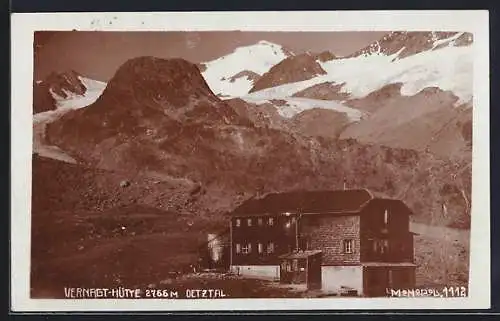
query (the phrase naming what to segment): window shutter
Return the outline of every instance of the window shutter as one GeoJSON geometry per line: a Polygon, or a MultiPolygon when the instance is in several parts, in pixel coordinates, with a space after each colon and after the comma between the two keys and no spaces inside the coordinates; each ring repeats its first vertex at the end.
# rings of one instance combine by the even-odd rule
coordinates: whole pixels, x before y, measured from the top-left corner
{"type": "Polygon", "coordinates": [[[251,253],[252,248],[251,243],[248,243],[248,253],[251,253]]]}
{"type": "Polygon", "coordinates": [[[236,245],[236,253],[240,253],[241,251],[241,246],[238,242],[236,245]]]}

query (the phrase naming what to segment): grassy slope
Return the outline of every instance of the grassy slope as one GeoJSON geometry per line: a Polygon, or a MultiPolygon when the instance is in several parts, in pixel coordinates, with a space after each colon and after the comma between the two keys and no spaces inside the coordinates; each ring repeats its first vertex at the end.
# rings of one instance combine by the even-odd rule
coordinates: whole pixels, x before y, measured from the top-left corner
{"type": "Polygon", "coordinates": [[[425,224],[413,223],[411,227],[412,231],[418,233],[415,238],[415,258],[417,266],[417,284],[422,287],[432,287],[437,288],[441,286],[467,286],[468,280],[470,246],[470,234],[468,230],[457,229],[453,228],[438,226],[430,226],[425,224]]]}

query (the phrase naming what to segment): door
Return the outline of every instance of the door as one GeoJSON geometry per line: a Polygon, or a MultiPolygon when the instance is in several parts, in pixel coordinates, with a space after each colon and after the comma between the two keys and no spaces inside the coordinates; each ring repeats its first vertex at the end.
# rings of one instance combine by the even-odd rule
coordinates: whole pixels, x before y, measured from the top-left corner
{"type": "Polygon", "coordinates": [[[307,279],[307,285],[308,289],[316,289],[321,288],[322,279],[321,278],[322,273],[321,268],[321,256],[319,255],[314,255],[316,256],[312,256],[307,259],[306,271],[307,279]]]}
{"type": "Polygon", "coordinates": [[[387,289],[389,286],[389,277],[387,268],[379,267],[376,268],[372,267],[365,267],[363,271],[363,284],[364,292],[365,296],[372,297],[381,297],[387,295],[387,289]]]}

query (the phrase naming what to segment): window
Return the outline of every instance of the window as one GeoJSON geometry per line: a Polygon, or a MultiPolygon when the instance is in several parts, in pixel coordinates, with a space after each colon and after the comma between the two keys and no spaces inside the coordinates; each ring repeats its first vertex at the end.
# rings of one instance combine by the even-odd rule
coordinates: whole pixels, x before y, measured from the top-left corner
{"type": "Polygon", "coordinates": [[[269,242],[267,246],[267,253],[273,253],[274,251],[274,244],[273,242],[269,242]]]}
{"type": "Polygon", "coordinates": [[[252,219],[250,218],[247,219],[247,224],[249,227],[252,226],[252,219]]]}
{"type": "Polygon", "coordinates": [[[343,247],[344,253],[351,254],[349,253],[353,253],[353,248],[354,243],[352,239],[348,239],[343,241],[343,247]]]}
{"type": "Polygon", "coordinates": [[[296,271],[300,270],[298,268],[298,259],[294,259],[293,262],[293,269],[291,270],[296,271]]]}
{"type": "Polygon", "coordinates": [[[269,226],[273,226],[274,222],[274,220],[271,216],[268,220],[268,222],[269,226]]]}
{"type": "Polygon", "coordinates": [[[262,218],[258,218],[258,225],[261,226],[263,225],[263,219],[262,218]]]}
{"type": "Polygon", "coordinates": [[[245,245],[244,245],[241,250],[241,251],[243,254],[247,254],[251,253],[251,244],[249,243],[245,245]]]}
{"type": "Polygon", "coordinates": [[[385,238],[382,242],[381,248],[382,250],[382,254],[386,253],[388,252],[389,244],[388,240],[386,239],[385,238]]]}
{"type": "Polygon", "coordinates": [[[385,210],[384,215],[384,224],[387,225],[388,223],[388,212],[389,211],[385,210]]]}
{"type": "Polygon", "coordinates": [[[388,252],[389,247],[389,243],[387,239],[379,239],[377,240],[373,240],[373,251],[378,254],[384,254],[388,252]]]}
{"type": "Polygon", "coordinates": [[[236,245],[236,253],[238,253],[238,255],[241,251],[241,246],[238,242],[236,245]]]}
{"type": "Polygon", "coordinates": [[[235,224],[236,227],[240,227],[241,225],[241,220],[240,219],[236,219],[235,224]]]}
{"type": "Polygon", "coordinates": [[[263,253],[263,244],[262,243],[258,243],[258,253],[263,253]]]}

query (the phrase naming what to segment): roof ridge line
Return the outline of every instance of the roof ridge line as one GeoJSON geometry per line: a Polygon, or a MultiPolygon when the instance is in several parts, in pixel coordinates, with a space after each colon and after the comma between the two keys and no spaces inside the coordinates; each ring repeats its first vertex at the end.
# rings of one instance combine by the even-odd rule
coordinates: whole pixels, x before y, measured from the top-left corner
{"type": "Polygon", "coordinates": [[[369,194],[370,198],[371,199],[369,199],[359,206],[358,210],[360,211],[363,210],[364,207],[367,206],[368,203],[376,198],[372,192],[368,189],[366,188],[362,188],[369,194]]]}

